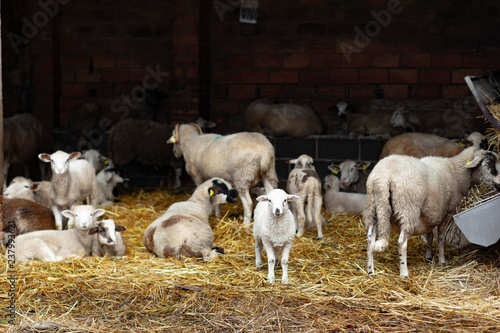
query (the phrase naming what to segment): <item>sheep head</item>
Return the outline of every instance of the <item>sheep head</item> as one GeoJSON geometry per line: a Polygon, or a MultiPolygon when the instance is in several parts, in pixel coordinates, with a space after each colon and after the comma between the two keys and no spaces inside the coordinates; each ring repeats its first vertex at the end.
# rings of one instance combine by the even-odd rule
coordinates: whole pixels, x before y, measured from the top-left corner
{"type": "Polygon", "coordinates": [[[288,208],[288,202],[292,202],[298,200],[299,196],[287,194],[284,190],[278,189],[274,189],[267,195],[262,195],[257,198],[257,201],[267,201],[270,213],[275,217],[280,217],[288,208]]]}

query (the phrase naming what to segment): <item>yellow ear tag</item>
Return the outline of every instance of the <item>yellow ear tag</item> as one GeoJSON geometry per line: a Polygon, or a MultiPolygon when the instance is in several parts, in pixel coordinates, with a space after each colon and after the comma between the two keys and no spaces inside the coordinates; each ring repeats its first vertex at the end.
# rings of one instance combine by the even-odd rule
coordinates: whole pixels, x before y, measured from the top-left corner
{"type": "Polygon", "coordinates": [[[364,163],[362,166],[363,170],[366,170],[367,168],[367,167],[364,163]]]}
{"type": "Polygon", "coordinates": [[[209,194],[211,198],[214,194],[214,191],[211,189],[210,188],[209,193],[209,194]]]}
{"type": "Polygon", "coordinates": [[[106,159],[104,162],[104,166],[105,164],[106,166],[109,164],[109,160],[106,159]]]}
{"type": "Polygon", "coordinates": [[[462,141],[459,141],[459,145],[463,147],[464,145],[462,141]]]}
{"type": "Polygon", "coordinates": [[[170,142],[175,143],[178,141],[176,139],[175,136],[172,136],[169,140],[170,142]]]}
{"type": "Polygon", "coordinates": [[[466,163],[467,166],[471,164],[473,162],[471,161],[470,161],[466,163]]]}
{"type": "Polygon", "coordinates": [[[332,173],[336,175],[338,174],[338,170],[336,167],[333,171],[332,169],[332,173]]]}

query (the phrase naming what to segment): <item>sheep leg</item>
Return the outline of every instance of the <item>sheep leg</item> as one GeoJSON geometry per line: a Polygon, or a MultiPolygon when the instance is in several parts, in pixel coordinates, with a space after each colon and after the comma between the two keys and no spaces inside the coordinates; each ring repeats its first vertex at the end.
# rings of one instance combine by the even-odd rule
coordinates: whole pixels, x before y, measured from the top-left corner
{"type": "Polygon", "coordinates": [[[376,240],[376,236],[377,234],[375,229],[373,225],[368,226],[367,239],[367,270],[368,274],[373,274],[374,272],[374,249],[376,240]]]}
{"type": "Polygon", "coordinates": [[[405,228],[401,228],[400,237],[399,235],[398,242],[399,261],[400,271],[400,276],[403,277],[408,277],[407,258],[407,244],[409,237],[408,233],[403,229],[405,228]]]}
{"type": "Polygon", "coordinates": [[[263,243],[265,249],[268,261],[268,282],[270,283],[274,283],[275,279],[274,269],[275,267],[275,261],[276,259],[274,254],[274,250],[272,245],[267,243],[263,243]]]}
{"type": "Polygon", "coordinates": [[[243,208],[244,212],[244,223],[242,223],[246,226],[250,224],[252,215],[252,208],[253,204],[248,188],[245,190],[241,189],[238,189],[238,193],[239,193],[243,208]]]}
{"type": "Polygon", "coordinates": [[[301,198],[294,204],[296,204],[297,212],[297,222],[298,226],[297,231],[297,237],[301,237],[304,231],[305,227],[305,214],[304,209],[305,199],[301,198]]]}
{"type": "Polygon", "coordinates": [[[260,268],[258,267],[262,266],[262,243],[260,239],[256,239],[255,242],[255,258],[256,256],[255,263],[257,268],[260,268]]]}
{"type": "MultiPolygon", "coordinates": [[[[62,211],[58,206],[54,205],[52,207],[52,211],[54,215],[56,230],[62,230],[62,211]]],[[[69,230],[69,226],[68,224],[68,228],[69,230]]]]}
{"type": "Polygon", "coordinates": [[[218,204],[214,206],[215,210],[215,214],[217,218],[220,218],[222,216],[221,211],[220,205],[218,204]]]}
{"type": "Polygon", "coordinates": [[[427,261],[431,262],[432,260],[433,255],[432,254],[432,246],[434,234],[433,231],[430,231],[430,232],[426,234],[427,246],[426,253],[425,257],[427,261]]]}
{"type": "Polygon", "coordinates": [[[174,169],[175,177],[174,189],[180,189],[181,185],[182,168],[176,168],[174,169]]]}
{"type": "Polygon", "coordinates": [[[287,283],[289,282],[288,275],[288,266],[289,256],[292,246],[292,242],[290,242],[283,245],[281,256],[282,276],[282,283],[287,283]]]}
{"type": "MultiPolygon", "coordinates": [[[[437,234],[438,240],[439,264],[441,265],[445,265],[446,264],[445,260],[444,249],[445,242],[443,233],[444,233],[446,227],[446,223],[441,223],[438,227],[438,236],[437,234]]],[[[445,222],[449,219],[444,219],[445,222]]]]}
{"type": "Polygon", "coordinates": [[[323,219],[321,215],[321,211],[322,203],[321,198],[315,198],[314,203],[314,207],[313,212],[314,210],[314,218],[316,222],[316,224],[318,235],[317,240],[319,240],[323,239],[322,227],[323,225],[323,219]]]}

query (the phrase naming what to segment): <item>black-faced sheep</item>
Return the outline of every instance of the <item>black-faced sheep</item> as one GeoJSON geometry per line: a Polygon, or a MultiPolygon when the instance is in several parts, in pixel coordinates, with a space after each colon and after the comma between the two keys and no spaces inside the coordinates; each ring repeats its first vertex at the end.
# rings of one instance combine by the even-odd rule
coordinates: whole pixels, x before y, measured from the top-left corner
{"type": "Polygon", "coordinates": [[[267,99],[260,99],[251,103],[247,108],[244,114],[245,127],[247,131],[263,133],[270,136],[300,138],[311,135],[322,133],[322,125],[317,115],[307,106],[303,106],[291,104],[278,104],[272,103],[267,99]]]}
{"type": "Polygon", "coordinates": [[[262,266],[262,246],[265,249],[268,261],[268,282],[273,283],[275,280],[274,267],[279,261],[280,255],[279,251],[281,250],[282,283],[288,283],[288,265],[289,255],[292,247],[296,229],[294,216],[288,207],[288,203],[299,199],[294,195],[290,195],[280,189],[274,189],[269,194],[260,196],[257,199],[258,203],[255,208],[254,215],[253,236],[255,240],[256,267],[262,266]]]}
{"type": "Polygon", "coordinates": [[[388,246],[391,226],[399,231],[398,247],[399,257],[400,275],[404,277],[408,276],[407,259],[407,243],[409,238],[414,235],[427,235],[427,246],[426,258],[430,260],[432,256],[432,251],[433,228],[438,227],[439,264],[445,264],[444,249],[444,243],[442,237],[445,222],[455,214],[463,196],[469,191],[473,184],[481,182],[491,185],[500,191],[500,163],[498,155],[494,153],[469,147],[458,155],[450,158],[436,157],[427,157],[420,159],[411,156],[391,155],[379,161],[368,178],[366,204],[363,215],[365,226],[367,230],[368,255],[368,273],[374,273],[373,258],[373,251],[380,252],[385,250],[388,246]]]}
{"type": "Polygon", "coordinates": [[[173,152],[176,157],[184,156],[187,172],[198,186],[208,179],[215,177],[219,177],[231,182],[240,195],[244,211],[244,225],[249,225],[251,218],[253,205],[249,190],[262,178],[267,193],[277,186],[278,180],[275,168],[275,162],[274,147],[265,136],[259,133],[242,132],[223,136],[216,134],[202,134],[198,126],[194,124],[178,124],[175,129],[169,142],[174,144],[173,152]]]}
{"type": "Polygon", "coordinates": [[[324,185],[325,193],[325,200],[324,198],[326,212],[335,213],[344,213],[355,214],[362,213],[365,205],[366,199],[366,194],[356,193],[340,192],[340,182],[339,178],[334,175],[329,175],[325,177],[324,185]]]}
{"type": "Polygon", "coordinates": [[[144,244],[147,249],[162,258],[173,257],[202,257],[205,262],[209,261],[218,254],[216,249],[212,248],[214,238],[212,230],[209,224],[209,217],[215,205],[221,204],[227,202],[234,203],[238,195],[228,182],[220,178],[212,178],[199,185],[191,196],[187,201],[177,202],[171,205],[164,214],[159,217],[146,228],[144,235],[144,244]]]}
{"type": "Polygon", "coordinates": [[[366,193],[366,181],[370,172],[366,169],[370,166],[371,162],[367,161],[360,162],[358,163],[352,160],[347,160],[337,165],[329,165],[328,167],[334,175],[340,175],[340,186],[344,191],[351,192],[362,193],[366,193]]]}

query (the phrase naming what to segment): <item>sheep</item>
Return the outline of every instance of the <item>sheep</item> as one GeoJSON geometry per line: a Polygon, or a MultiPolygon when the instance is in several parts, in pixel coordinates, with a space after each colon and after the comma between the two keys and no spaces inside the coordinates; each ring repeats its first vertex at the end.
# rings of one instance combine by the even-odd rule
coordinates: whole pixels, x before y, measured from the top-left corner
{"type": "Polygon", "coordinates": [[[16,259],[19,261],[26,261],[34,259],[38,259],[44,261],[57,261],[69,258],[78,255],[91,255],[94,244],[98,239],[94,235],[89,235],[89,230],[94,227],[95,218],[96,218],[105,212],[101,209],[94,210],[92,206],[83,205],[72,208],[73,210],[65,210],[61,213],[74,223],[75,228],[66,230],[52,230],[36,231],[18,236],[15,241],[16,251],[16,259]]]}
{"type": "Polygon", "coordinates": [[[395,110],[390,119],[390,123],[393,128],[401,128],[406,131],[411,132],[417,132],[421,129],[422,125],[420,119],[417,114],[411,112],[403,107],[400,107],[395,110]]]}
{"type": "Polygon", "coordinates": [[[112,205],[116,200],[113,191],[117,184],[126,182],[123,178],[117,173],[113,167],[109,166],[103,169],[96,175],[99,192],[97,198],[98,206],[103,207],[112,205]]]}
{"type": "Polygon", "coordinates": [[[108,158],[102,155],[101,154],[98,150],[94,149],[87,149],[89,150],[84,150],[82,156],[80,157],[86,160],[94,167],[96,175],[97,174],[102,170],[102,169],[111,164],[112,164],[112,161],[108,158]]]}
{"type": "Polygon", "coordinates": [[[413,156],[419,158],[427,156],[432,156],[451,157],[455,156],[461,152],[466,148],[473,145],[477,148],[481,148],[486,147],[484,136],[477,132],[472,133],[464,140],[452,140],[432,134],[415,132],[401,134],[390,139],[385,144],[379,159],[396,154],[413,156]]]}
{"type": "Polygon", "coordinates": [[[285,137],[299,138],[322,133],[322,125],[317,115],[312,111],[310,107],[291,104],[276,104],[272,103],[267,99],[258,99],[250,104],[247,108],[244,114],[245,127],[247,131],[253,132],[257,132],[268,135],[278,137],[285,137]]]}
{"type": "MultiPolygon", "coordinates": [[[[4,136],[3,140],[4,158],[4,188],[6,184],[9,169],[12,164],[24,164],[24,176],[30,177],[29,166],[29,162],[36,161],[37,154],[41,152],[41,147],[43,140],[43,125],[42,121],[33,115],[27,114],[17,114],[11,117],[4,119],[4,136]]],[[[42,180],[45,175],[42,163],[39,164],[42,180]]]]}
{"type": "Polygon", "coordinates": [[[217,249],[212,248],[214,238],[212,230],[209,224],[209,217],[214,205],[228,202],[235,203],[238,193],[231,187],[230,183],[221,178],[211,178],[198,186],[192,195],[187,201],[177,202],[171,205],[164,214],[159,217],[146,228],[143,239],[145,247],[150,251],[155,253],[158,257],[164,258],[171,257],[202,257],[205,262],[209,261],[217,255],[217,249]]]}
{"type": "Polygon", "coordinates": [[[62,230],[62,211],[75,205],[86,199],[87,203],[95,207],[97,203],[98,187],[94,168],[85,160],[78,159],[82,154],[78,152],[67,153],[60,150],[52,154],[43,153],[39,155],[40,160],[51,164],[52,178],[50,189],[50,198],[52,202],[52,208],[56,222],[56,226],[58,230],[62,230]]]}
{"type": "Polygon", "coordinates": [[[297,238],[301,236],[305,228],[316,226],[318,234],[317,240],[323,239],[322,227],[327,223],[321,215],[322,200],[321,185],[321,181],[313,165],[313,159],[309,155],[303,154],[297,158],[289,161],[290,164],[295,164],[289,175],[287,183],[287,193],[296,195],[300,198],[292,203],[292,209],[296,221],[297,238]],[[306,207],[307,218],[304,213],[306,207]]]}
{"type": "Polygon", "coordinates": [[[385,137],[389,137],[395,134],[397,130],[394,130],[390,123],[391,115],[387,114],[374,114],[362,113],[358,114],[353,112],[348,103],[344,101],[339,101],[336,106],[342,125],[344,132],[350,136],[373,135],[385,137]]]}
{"type": "Polygon", "coordinates": [[[97,234],[99,241],[94,243],[92,250],[92,255],[101,256],[107,255],[110,256],[123,256],[126,251],[126,246],[123,238],[121,233],[127,229],[123,226],[119,225],[115,225],[115,222],[111,219],[106,219],[100,221],[94,222],[96,226],[90,229],[89,232],[90,235],[97,234]]]}
{"type": "Polygon", "coordinates": [[[336,175],[340,175],[340,186],[342,190],[349,192],[366,193],[366,181],[368,177],[369,171],[366,170],[370,166],[371,162],[367,161],[364,161],[357,163],[354,161],[349,159],[337,165],[332,164],[327,167],[336,175]]]}
{"type": "Polygon", "coordinates": [[[333,175],[329,175],[325,177],[324,185],[325,193],[325,208],[327,212],[334,213],[342,213],[357,214],[363,212],[366,200],[366,194],[356,193],[340,192],[340,182],[339,178],[333,175]]]}
{"type": "Polygon", "coordinates": [[[4,198],[14,199],[15,198],[24,199],[34,201],[43,205],[44,206],[51,208],[50,189],[51,183],[48,181],[34,182],[30,179],[21,176],[17,176],[11,181],[9,185],[4,191],[4,198]]]}
{"type": "Polygon", "coordinates": [[[18,235],[38,230],[56,229],[54,215],[50,209],[38,203],[29,200],[16,198],[12,199],[4,198],[4,210],[3,221],[1,222],[0,237],[4,244],[18,235]]]}
{"type": "Polygon", "coordinates": [[[277,187],[278,180],[275,168],[275,161],[274,148],[267,138],[260,133],[242,132],[223,136],[216,134],[202,134],[198,126],[194,124],[177,124],[168,142],[173,144],[173,152],[176,157],[184,156],[187,172],[198,186],[206,180],[213,177],[221,177],[232,183],[240,196],[244,211],[244,225],[250,225],[253,204],[249,191],[261,177],[267,193],[277,187]]]}
{"type": "Polygon", "coordinates": [[[256,267],[262,266],[262,247],[264,247],[268,261],[268,282],[271,283],[275,282],[274,266],[279,263],[279,252],[281,248],[282,283],[288,283],[288,265],[289,255],[292,247],[296,229],[295,219],[288,206],[288,202],[299,200],[299,196],[288,194],[282,189],[274,189],[267,195],[262,195],[257,198],[258,203],[255,208],[254,215],[253,235],[255,242],[256,267]]]}
{"type": "Polygon", "coordinates": [[[136,161],[143,165],[152,166],[169,166],[175,171],[175,181],[174,188],[177,189],[181,187],[181,179],[184,160],[173,155],[172,150],[172,146],[166,144],[167,139],[174,128],[173,126],[152,121],[132,119],[126,119],[115,124],[109,135],[107,144],[108,154],[112,161],[117,165],[127,170],[132,162],[136,161]]]}
{"type": "Polygon", "coordinates": [[[427,260],[432,260],[432,250],[433,228],[438,227],[439,264],[445,264],[443,233],[446,222],[455,212],[463,197],[475,183],[483,182],[500,190],[500,162],[497,154],[489,151],[479,150],[474,147],[469,147],[456,156],[449,158],[431,156],[420,159],[411,156],[391,155],[379,161],[368,178],[366,204],[363,214],[365,226],[367,230],[367,241],[368,245],[367,254],[367,270],[369,274],[374,273],[373,258],[373,251],[382,252],[388,247],[391,226],[400,232],[398,243],[400,274],[403,278],[408,276],[407,259],[407,241],[411,236],[427,234],[427,247],[426,256],[427,260]]]}

